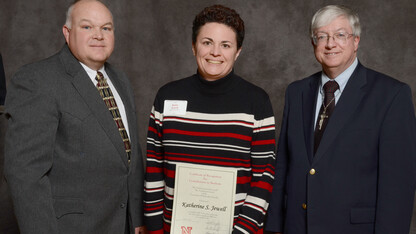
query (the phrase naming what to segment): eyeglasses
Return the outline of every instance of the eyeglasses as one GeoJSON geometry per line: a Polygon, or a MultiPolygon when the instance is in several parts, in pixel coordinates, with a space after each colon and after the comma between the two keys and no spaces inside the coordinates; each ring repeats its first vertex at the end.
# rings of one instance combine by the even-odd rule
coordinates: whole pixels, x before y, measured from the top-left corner
{"type": "Polygon", "coordinates": [[[346,42],[349,37],[353,36],[353,34],[349,34],[344,32],[339,32],[337,33],[336,33],[331,36],[325,33],[319,33],[313,36],[312,38],[314,45],[319,46],[317,45],[322,45],[328,42],[331,37],[336,43],[343,44],[346,42]]]}

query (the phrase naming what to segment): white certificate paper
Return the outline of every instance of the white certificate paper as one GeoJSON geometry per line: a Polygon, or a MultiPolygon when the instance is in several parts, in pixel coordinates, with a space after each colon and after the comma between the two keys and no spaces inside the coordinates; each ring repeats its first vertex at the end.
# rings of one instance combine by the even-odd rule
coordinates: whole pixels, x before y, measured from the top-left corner
{"type": "Polygon", "coordinates": [[[237,175],[237,170],[233,168],[228,168],[213,166],[186,164],[176,164],[175,185],[173,207],[173,213],[171,227],[171,233],[176,234],[196,234],[231,233],[233,227],[235,195],[237,175]]]}

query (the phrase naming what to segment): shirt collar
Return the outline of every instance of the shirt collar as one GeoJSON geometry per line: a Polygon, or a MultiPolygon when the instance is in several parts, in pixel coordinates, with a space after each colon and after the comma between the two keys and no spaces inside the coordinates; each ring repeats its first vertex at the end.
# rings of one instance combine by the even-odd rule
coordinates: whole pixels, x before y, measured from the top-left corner
{"type": "MultiPolygon", "coordinates": [[[[359,59],[355,58],[354,62],[344,71],[339,75],[332,80],[338,81],[337,82],[339,86],[339,90],[342,92],[344,89],[348,81],[358,64],[358,60],[359,59]]],[[[321,78],[320,91],[322,94],[322,88],[325,83],[331,80],[324,72],[321,73],[321,78]]]]}
{"type": "MultiPolygon", "coordinates": [[[[90,68],[81,62],[80,63],[84,69],[87,73],[91,80],[95,80],[96,74],[97,76],[97,71],[90,68]]],[[[105,73],[106,75],[105,70],[103,65],[98,71],[99,71],[104,74],[104,77],[106,77],[105,75],[105,73]]]]}

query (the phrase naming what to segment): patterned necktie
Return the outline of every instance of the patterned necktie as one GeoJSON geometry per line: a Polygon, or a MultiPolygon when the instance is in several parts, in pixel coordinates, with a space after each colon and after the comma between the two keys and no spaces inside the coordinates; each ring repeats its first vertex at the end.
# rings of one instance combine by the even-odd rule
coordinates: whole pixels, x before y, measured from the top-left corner
{"type": "Polygon", "coordinates": [[[334,94],[337,89],[339,89],[339,84],[335,81],[327,81],[323,87],[325,95],[324,100],[320,109],[317,122],[316,125],[314,137],[314,154],[315,154],[319,145],[324,132],[330,117],[335,107],[335,96],[334,94]]]}
{"type": "Polygon", "coordinates": [[[96,79],[98,83],[97,84],[97,88],[103,100],[109,109],[117,126],[124,143],[125,150],[127,154],[128,163],[130,164],[131,152],[131,145],[125,128],[118,108],[112,92],[106,80],[101,72],[97,71],[96,79]]]}

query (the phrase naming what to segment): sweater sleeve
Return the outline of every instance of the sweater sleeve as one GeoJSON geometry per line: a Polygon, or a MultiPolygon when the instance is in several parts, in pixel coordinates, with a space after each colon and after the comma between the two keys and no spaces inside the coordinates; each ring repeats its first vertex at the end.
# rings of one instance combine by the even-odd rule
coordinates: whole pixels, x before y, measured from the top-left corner
{"type": "Polygon", "coordinates": [[[257,105],[258,109],[255,114],[255,124],[253,130],[253,136],[251,144],[251,157],[252,177],[250,185],[251,187],[248,193],[234,227],[233,233],[257,233],[262,231],[265,216],[269,203],[274,178],[275,156],[275,122],[272,107],[269,98],[266,93],[266,97],[261,105],[257,105]]]}
{"type": "Polygon", "coordinates": [[[146,170],[144,188],[145,195],[144,196],[144,210],[145,224],[150,233],[163,233],[164,188],[163,160],[164,156],[164,151],[162,143],[163,115],[162,109],[163,111],[162,101],[160,101],[157,94],[157,96],[151,111],[148,130],[147,143],[147,149],[146,170]]]}

